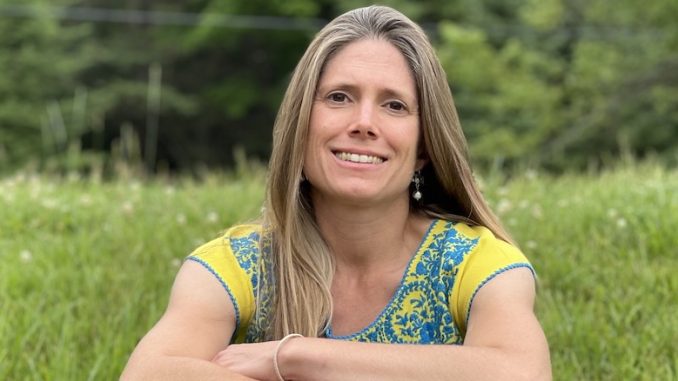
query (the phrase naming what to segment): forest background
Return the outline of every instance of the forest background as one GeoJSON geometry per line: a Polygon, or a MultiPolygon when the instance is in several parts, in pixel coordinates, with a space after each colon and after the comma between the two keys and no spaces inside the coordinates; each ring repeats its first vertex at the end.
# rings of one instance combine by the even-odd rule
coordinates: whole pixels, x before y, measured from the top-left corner
{"type": "MultiPolygon", "coordinates": [[[[119,160],[142,163],[146,172],[192,173],[233,165],[235,150],[265,161],[270,151],[272,124],[290,74],[314,33],[331,18],[366,1],[257,0],[125,1],[100,0],[0,1],[0,174],[27,167],[45,171],[74,171],[110,175],[119,160]]],[[[401,0],[383,2],[403,11],[426,28],[446,69],[476,167],[506,169],[529,166],[557,172],[605,167],[621,156],[654,157],[673,167],[678,161],[678,22],[678,3],[672,0],[633,1],[585,0],[401,0]]]]}

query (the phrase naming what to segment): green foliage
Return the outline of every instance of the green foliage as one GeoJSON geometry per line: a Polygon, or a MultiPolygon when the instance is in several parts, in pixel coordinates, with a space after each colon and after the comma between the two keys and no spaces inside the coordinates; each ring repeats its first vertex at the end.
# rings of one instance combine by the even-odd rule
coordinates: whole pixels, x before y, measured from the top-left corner
{"type": "MultiPolygon", "coordinates": [[[[314,33],[328,20],[348,9],[368,5],[371,1],[295,0],[201,0],[179,2],[93,0],[25,1],[36,13],[12,18],[4,8],[17,2],[0,0],[0,73],[0,108],[0,173],[27,166],[66,172],[76,169],[87,172],[101,164],[105,173],[115,172],[110,155],[122,139],[123,126],[130,126],[141,141],[140,152],[148,173],[162,168],[195,172],[198,168],[232,166],[234,147],[243,147],[249,155],[265,160],[270,152],[271,128],[289,76],[314,33]],[[162,12],[174,12],[198,20],[192,23],[127,23],[55,18],[54,6],[136,11],[162,12]],[[65,159],[72,147],[79,147],[78,168],[59,167],[75,161],[65,159]],[[151,92],[150,67],[160,68],[161,77],[151,92]]],[[[475,164],[487,167],[516,168],[534,164],[555,172],[602,166],[621,156],[658,157],[672,165],[678,164],[678,23],[678,6],[674,0],[657,0],[652,2],[592,0],[390,0],[382,3],[395,7],[425,26],[446,68],[475,164]]]]}
{"type": "Polygon", "coordinates": [[[670,162],[675,161],[678,136],[678,75],[678,59],[676,55],[678,28],[666,22],[668,13],[678,18],[678,9],[672,1],[656,1],[651,8],[633,1],[616,2],[613,6],[605,0],[589,1],[520,1],[514,19],[504,18],[504,33],[496,34],[497,28],[481,22],[474,26],[441,22],[439,51],[455,94],[462,121],[470,141],[473,156],[479,163],[516,162],[533,162],[552,169],[583,168],[591,164],[598,165],[607,159],[625,153],[641,156],[658,154],[670,162]]]}
{"type": "MultiPolygon", "coordinates": [[[[214,237],[230,225],[255,218],[262,203],[264,172],[246,161],[240,153],[237,177],[206,174],[201,183],[186,179],[143,183],[133,180],[106,183],[74,177],[60,179],[21,174],[0,181],[0,311],[0,380],[44,379],[117,379],[135,344],[163,313],[173,278],[183,258],[196,246],[214,237]]],[[[653,164],[625,166],[595,175],[566,175],[558,178],[529,170],[509,181],[495,175],[484,178],[484,193],[534,265],[539,276],[537,312],[549,340],[555,380],[669,380],[678,377],[677,351],[678,323],[674,309],[678,301],[678,282],[675,276],[678,221],[678,172],[653,164]]]]}
{"type": "Polygon", "coordinates": [[[558,62],[526,47],[517,39],[509,40],[500,50],[493,47],[482,30],[468,27],[464,28],[444,21],[441,25],[441,45],[440,58],[447,71],[468,138],[471,143],[473,157],[487,163],[499,159],[532,159],[542,143],[558,125],[558,109],[562,96],[562,90],[548,83],[559,74],[558,62]],[[504,156],[497,159],[497,152],[504,156]]]}
{"type": "MultiPolygon", "coordinates": [[[[39,16],[32,19],[5,19],[0,22],[0,74],[0,127],[0,168],[8,164],[15,165],[40,152],[44,141],[56,135],[78,134],[76,123],[62,123],[65,117],[67,121],[70,113],[66,112],[57,117],[62,121],[56,121],[55,107],[61,101],[72,99],[78,87],[76,79],[77,72],[87,66],[91,45],[87,43],[90,29],[88,25],[65,26],[46,16],[39,16]]],[[[32,1],[28,4],[38,11],[47,3],[43,1],[32,1]]],[[[62,0],[55,3],[66,6],[73,1],[62,0]]],[[[2,0],[0,6],[13,2],[2,0]]],[[[50,151],[56,147],[48,147],[50,151]]]]}

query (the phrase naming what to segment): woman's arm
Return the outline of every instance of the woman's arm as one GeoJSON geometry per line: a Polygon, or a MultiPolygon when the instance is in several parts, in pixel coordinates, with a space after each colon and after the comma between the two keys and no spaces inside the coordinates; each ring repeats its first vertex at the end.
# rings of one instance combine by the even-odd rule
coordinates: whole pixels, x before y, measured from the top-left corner
{"type": "Polygon", "coordinates": [[[177,276],[171,294],[167,310],[159,321],[140,342],[132,354],[120,379],[125,381],[140,380],[253,380],[234,373],[212,362],[213,357],[228,344],[235,327],[235,313],[233,304],[218,281],[203,267],[192,261],[185,261],[177,276]]]}
{"type": "MultiPolygon", "coordinates": [[[[499,275],[482,287],[474,299],[464,345],[402,345],[357,343],[334,340],[311,338],[296,338],[286,342],[279,352],[279,363],[282,374],[289,380],[510,380],[551,380],[549,352],[545,337],[533,311],[535,293],[533,276],[528,269],[517,268],[499,275]]],[[[235,345],[220,353],[217,362],[248,376],[255,369],[243,360],[254,356],[258,358],[259,364],[272,356],[269,352],[276,348],[269,343],[263,344],[235,345]],[[234,358],[239,358],[236,362],[228,362],[234,358]]],[[[276,380],[273,375],[263,379],[276,380]]]]}

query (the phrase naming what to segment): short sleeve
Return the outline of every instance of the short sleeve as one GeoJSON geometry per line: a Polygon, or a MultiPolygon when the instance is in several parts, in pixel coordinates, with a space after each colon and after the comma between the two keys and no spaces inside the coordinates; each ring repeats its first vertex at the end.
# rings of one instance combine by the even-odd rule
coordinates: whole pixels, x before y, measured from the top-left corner
{"type": "Polygon", "coordinates": [[[240,225],[230,229],[221,237],[200,246],[185,259],[194,261],[200,264],[216,277],[223,287],[233,303],[236,316],[236,329],[232,342],[242,342],[246,334],[247,328],[254,314],[256,305],[254,294],[254,288],[252,282],[253,272],[257,271],[258,243],[260,231],[256,225],[240,225]]]}
{"type": "Polygon", "coordinates": [[[451,307],[456,324],[465,335],[470,312],[474,297],[481,288],[499,274],[515,268],[525,267],[530,269],[534,275],[534,269],[522,252],[512,245],[500,239],[496,238],[490,230],[484,227],[476,226],[472,227],[462,224],[457,224],[456,227],[459,232],[473,239],[477,239],[477,245],[464,259],[457,269],[456,280],[450,298],[451,307]]]}

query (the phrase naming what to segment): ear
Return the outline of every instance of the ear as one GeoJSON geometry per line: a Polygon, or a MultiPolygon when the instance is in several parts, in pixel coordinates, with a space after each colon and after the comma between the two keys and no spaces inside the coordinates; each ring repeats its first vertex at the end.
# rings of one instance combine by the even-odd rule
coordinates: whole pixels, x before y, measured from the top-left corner
{"type": "Polygon", "coordinates": [[[419,171],[423,169],[425,165],[429,163],[430,159],[429,161],[428,155],[424,152],[422,152],[417,158],[415,164],[415,170],[419,171]]]}

